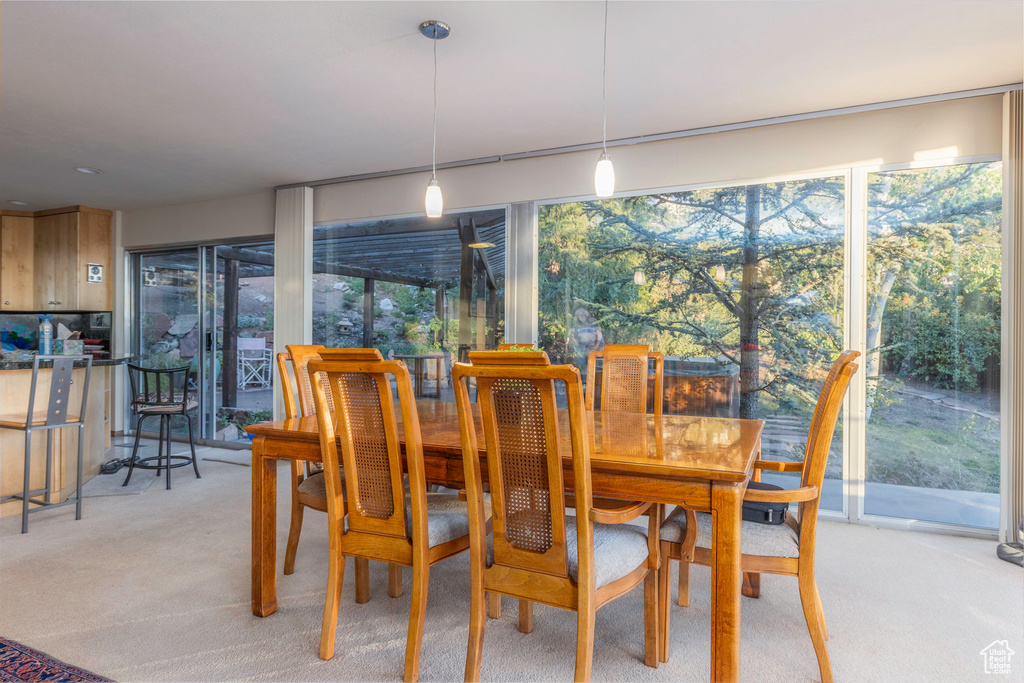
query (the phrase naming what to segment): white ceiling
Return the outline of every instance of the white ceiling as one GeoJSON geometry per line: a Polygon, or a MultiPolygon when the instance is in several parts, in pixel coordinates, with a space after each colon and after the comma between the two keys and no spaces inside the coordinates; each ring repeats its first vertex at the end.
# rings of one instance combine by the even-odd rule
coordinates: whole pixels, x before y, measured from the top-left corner
{"type": "MultiPolygon", "coordinates": [[[[0,25],[0,207],[21,199],[37,209],[78,203],[114,209],[145,207],[248,193],[286,183],[422,165],[430,162],[431,43],[416,32],[419,22],[433,17],[451,23],[452,36],[439,44],[438,162],[592,142],[601,137],[601,40],[603,2],[65,2],[7,0],[0,25]],[[90,177],[71,170],[76,166],[98,167],[106,173],[90,177]]],[[[947,0],[818,1],[614,2],[610,4],[608,134],[611,139],[1019,82],[1022,78],[1022,3],[1018,0],[980,1],[947,0]]]]}

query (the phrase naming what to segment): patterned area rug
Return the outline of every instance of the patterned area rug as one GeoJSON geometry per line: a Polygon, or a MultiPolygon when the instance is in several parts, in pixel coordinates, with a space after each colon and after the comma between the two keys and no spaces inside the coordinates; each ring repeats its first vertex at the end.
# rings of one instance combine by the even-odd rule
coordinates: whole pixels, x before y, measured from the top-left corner
{"type": "Polygon", "coordinates": [[[65,664],[43,653],[11,640],[0,638],[0,681],[16,683],[110,683],[110,680],[76,667],[65,664]]]}

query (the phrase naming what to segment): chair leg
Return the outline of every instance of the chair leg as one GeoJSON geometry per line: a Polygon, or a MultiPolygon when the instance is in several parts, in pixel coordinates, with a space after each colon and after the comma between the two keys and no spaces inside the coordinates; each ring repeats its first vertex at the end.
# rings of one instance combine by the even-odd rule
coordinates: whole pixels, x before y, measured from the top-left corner
{"type": "Polygon", "coordinates": [[[467,649],[466,664],[464,680],[468,683],[476,683],[480,678],[483,643],[487,618],[486,613],[486,594],[481,586],[471,586],[471,603],[469,637],[467,649]]]}
{"type": "Polygon", "coordinates": [[[194,440],[192,418],[186,412],[185,416],[188,424],[189,432],[189,441],[192,458],[192,462],[196,478],[201,478],[198,468],[194,440]]]}
{"type": "Polygon", "coordinates": [[[533,612],[533,602],[519,598],[519,631],[524,634],[532,633],[534,625],[533,612]]]}
{"type": "Polygon", "coordinates": [[[84,421],[79,426],[77,461],[76,498],[76,520],[81,520],[82,516],[82,487],[84,456],[84,442],[85,438],[84,427],[84,421]]]}
{"type": "Polygon", "coordinates": [[[652,668],[658,668],[660,654],[659,639],[660,630],[658,621],[659,617],[658,590],[658,570],[649,569],[644,581],[644,615],[645,665],[652,668]]]}
{"type": "Polygon", "coordinates": [[[358,604],[364,604],[369,601],[369,559],[357,557],[354,558],[355,574],[355,602],[358,604]]]}
{"type": "Polygon", "coordinates": [[[760,573],[754,572],[743,572],[743,581],[741,591],[744,596],[754,598],[760,598],[760,573]]]}
{"type": "Polygon", "coordinates": [[[401,597],[403,593],[402,566],[397,564],[388,564],[388,595],[393,598],[401,597]]]}
{"type": "Polygon", "coordinates": [[[819,592],[815,583],[815,594],[817,609],[824,637],[826,641],[829,640],[827,626],[825,621],[824,614],[819,592]]]}
{"type": "Polygon", "coordinates": [[[32,430],[26,430],[25,443],[24,474],[24,486],[22,504],[23,513],[22,518],[22,534],[27,534],[28,528],[30,480],[31,446],[31,440],[32,430]]]}
{"type": "Polygon", "coordinates": [[[122,485],[127,486],[131,477],[137,457],[137,452],[140,444],[141,428],[141,424],[146,416],[139,414],[137,422],[133,449],[131,457],[129,461],[128,473],[124,482],[122,485]]]}
{"type": "Polygon", "coordinates": [[[661,566],[658,572],[658,597],[659,661],[663,663],[668,662],[668,654],[670,607],[670,592],[671,562],[668,543],[664,542],[660,546],[661,560],[661,566]]]}
{"type": "Polygon", "coordinates": [[[817,591],[813,573],[801,573],[798,578],[800,597],[805,618],[817,658],[822,683],[832,683],[832,671],[822,626],[824,620],[819,611],[817,599],[817,591]]]}
{"type": "Polygon", "coordinates": [[[428,589],[429,581],[429,567],[425,561],[414,560],[412,584],[412,596],[405,662],[404,679],[405,683],[412,683],[418,680],[419,674],[419,666],[428,589]]]}
{"type": "Polygon", "coordinates": [[[47,436],[46,468],[45,489],[45,496],[44,500],[48,503],[52,503],[52,456],[53,434],[54,430],[50,429],[46,430],[47,436]]]}
{"type": "Polygon", "coordinates": [[[157,471],[155,476],[159,477],[162,471],[163,459],[164,435],[164,417],[159,415],[158,442],[157,471]]]}
{"type": "Polygon", "coordinates": [[[294,564],[303,521],[304,506],[299,503],[298,498],[297,483],[302,475],[302,463],[298,461],[291,461],[290,465],[292,477],[292,492],[290,525],[284,563],[284,575],[291,575],[294,571],[294,564]]]}
{"type": "Polygon", "coordinates": [[[492,619],[500,619],[502,610],[501,595],[492,591],[488,593],[488,617],[492,619]]]}
{"type": "Polygon", "coordinates": [[[595,610],[593,606],[593,596],[586,597],[581,596],[577,617],[577,644],[575,662],[574,682],[579,683],[584,683],[589,681],[591,677],[593,648],[595,631],[595,610]]]}
{"type": "Polygon", "coordinates": [[[685,561],[680,561],[679,564],[678,591],[677,604],[682,607],[688,607],[689,601],[689,581],[690,563],[685,561]]]}
{"type": "Polygon", "coordinates": [[[331,548],[329,561],[327,591],[324,608],[319,656],[324,661],[330,660],[334,655],[337,620],[345,569],[345,556],[331,548]]]}
{"type": "Polygon", "coordinates": [[[170,491],[172,487],[171,476],[171,422],[171,415],[165,416],[166,428],[166,450],[165,454],[166,476],[166,489],[170,491]]]}

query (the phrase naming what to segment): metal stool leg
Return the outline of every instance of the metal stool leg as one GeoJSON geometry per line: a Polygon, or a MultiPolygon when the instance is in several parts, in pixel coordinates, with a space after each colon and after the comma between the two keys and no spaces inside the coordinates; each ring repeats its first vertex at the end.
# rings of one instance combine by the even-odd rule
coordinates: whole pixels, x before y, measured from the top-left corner
{"type": "Polygon", "coordinates": [[[157,467],[156,476],[160,477],[162,468],[164,449],[164,432],[165,416],[161,415],[160,418],[160,424],[158,430],[158,446],[157,467]]]}
{"type": "Polygon", "coordinates": [[[21,533],[25,534],[28,530],[30,479],[31,441],[32,430],[26,430],[24,470],[24,480],[22,529],[21,533]]]}
{"type": "Polygon", "coordinates": [[[82,519],[82,486],[84,453],[84,440],[85,436],[84,429],[84,420],[79,426],[78,452],[77,457],[76,505],[76,520],[82,519]]]}
{"type": "Polygon", "coordinates": [[[127,486],[131,477],[137,457],[137,452],[139,447],[141,434],[141,425],[146,416],[140,414],[137,421],[136,432],[132,454],[129,463],[128,473],[122,486],[127,486]]]}
{"type": "Polygon", "coordinates": [[[192,463],[197,478],[201,478],[198,468],[194,442],[192,418],[188,413],[184,413],[188,423],[189,433],[189,440],[192,456],[192,463]]]}
{"type": "Polygon", "coordinates": [[[166,471],[166,489],[171,490],[171,422],[172,416],[167,414],[166,419],[166,471]]]}
{"type": "Polygon", "coordinates": [[[47,503],[51,503],[52,462],[52,456],[53,430],[48,428],[47,433],[46,471],[45,490],[45,500],[47,503]]]}

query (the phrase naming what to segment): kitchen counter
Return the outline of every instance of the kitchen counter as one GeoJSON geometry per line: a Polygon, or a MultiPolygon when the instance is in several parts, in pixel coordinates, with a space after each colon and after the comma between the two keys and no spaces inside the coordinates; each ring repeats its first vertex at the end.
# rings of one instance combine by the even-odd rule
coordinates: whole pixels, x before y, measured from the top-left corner
{"type": "MultiPolygon", "coordinates": [[[[33,367],[34,360],[6,360],[0,359],[0,371],[9,370],[31,370],[33,367]]],[[[94,359],[92,363],[93,368],[113,366],[120,365],[131,361],[132,357],[118,357],[98,360],[94,359]]],[[[40,363],[40,367],[49,367],[53,364],[49,362],[40,363]]],[[[76,364],[76,367],[80,365],[84,368],[84,363],[76,364]]]]}

